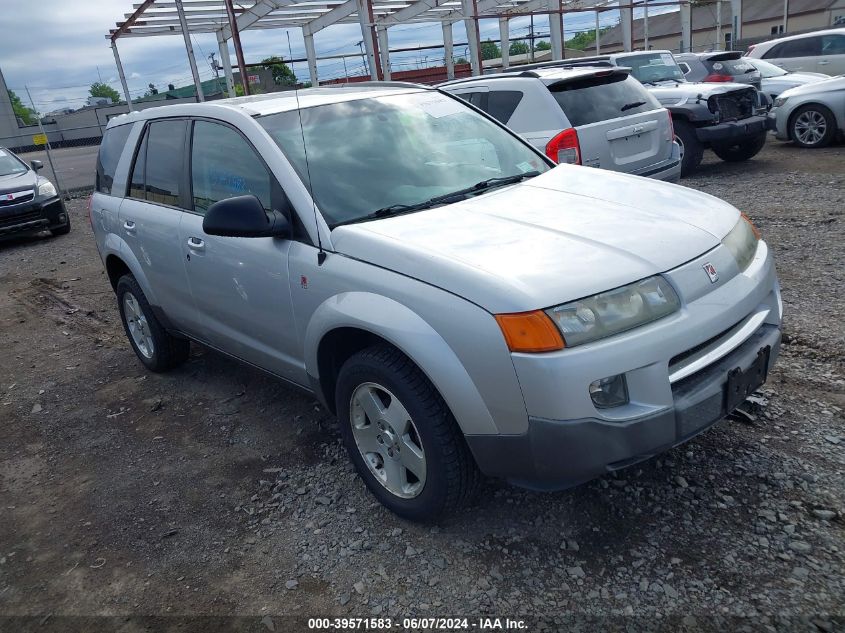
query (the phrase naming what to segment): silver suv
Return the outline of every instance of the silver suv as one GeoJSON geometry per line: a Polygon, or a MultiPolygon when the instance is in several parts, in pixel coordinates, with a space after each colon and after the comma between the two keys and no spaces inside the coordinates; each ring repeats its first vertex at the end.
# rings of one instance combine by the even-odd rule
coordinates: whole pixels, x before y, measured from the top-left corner
{"type": "Polygon", "coordinates": [[[573,165],[557,165],[500,124],[453,96],[428,88],[381,84],[307,90],[208,103],[164,106],[111,119],[102,143],[90,220],[131,346],[146,368],[163,372],[187,360],[190,340],[217,349],[315,394],[338,418],[343,439],[358,473],[379,501],[403,517],[424,521],[452,511],[472,496],[481,472],[535,488],[564,488],[637,462],[691,438],[723,417],[763,382],[778,353],[782,308],[772,255],[748,219],[719,199],[671,184],[573,165]]]}
{"type": "Polygon", "coordinates": [[[464,99],[508,126],[554,161],[601,168],[675,182],[680,179],[681,163],[680,147],[675,141],[671,115],[638,81],[629,76],[629,69],[615,68],[587,67],[583,68],[541,68],[516,74],[509,73],[458,80],[442,84],[441,88],[464,99]]]}

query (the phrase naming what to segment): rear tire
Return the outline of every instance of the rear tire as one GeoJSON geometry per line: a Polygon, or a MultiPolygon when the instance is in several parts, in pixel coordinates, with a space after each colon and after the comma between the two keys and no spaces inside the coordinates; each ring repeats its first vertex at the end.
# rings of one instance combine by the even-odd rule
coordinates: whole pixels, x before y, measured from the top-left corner
{"type": "Polygon", "coordinates": [[[759,153],[764,146],[767,138],[767,132],[764,131],[756,137],[742,143],[728,146],[714,146],[713,151],[722,160],[728,162],[742,162],[750,159],[759,153]]]}
{"type": "Polygon", "coordinates": [[[788,130],[792,140],[801,147],[814,149],[825,147],[832,143],[837,134],[837,125],[835,115],[826,107],[819,104],[808,104],[797,109],[793,114],[790,120],[788,130]]]}
{"type": "Polygon", "coordinates": [[[681,176],[685,177],[691,174],[700,164],[703,158],[704,147],[698,139],[694,127],[689,123],[682,119],[673,119],[674,128],[676,139],[681,147],[682,160],[681,169],[681,176]]]}
{"type": "Polygon", "coordinates": [[[141,362],[153,372],[164,372],[184,363],[188,359],[190,351],[190,341],[171,336],[157,319],[147,299],[133,275],[127,274],[119,278],[116,288],[119,312],[126,334],[133,349],[141,362]]]}
{"type": "Polygon", "coordinates": [[[365,349],[349,358],[339,372],[335,400],[343,440],[352,461],[371,493],[386,507],[400,517],[414,521],[433,521],[458,509],[469,502],[478,488],[480,476],[461,431],[443,399],[422,371],[400,351],[385,343],[365,349]]]}

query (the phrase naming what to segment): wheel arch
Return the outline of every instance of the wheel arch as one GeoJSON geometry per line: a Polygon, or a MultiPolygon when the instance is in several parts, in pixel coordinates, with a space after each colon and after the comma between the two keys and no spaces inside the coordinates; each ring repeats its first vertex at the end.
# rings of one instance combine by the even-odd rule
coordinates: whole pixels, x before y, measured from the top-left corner
{"type": "Polygon", "coordinates": [[[451,347],[425,320],[409,308],[392,299],[369,292],[346,292],[328,299],[317,308],[308,325],[304,341],[306,370],[313,387],[322,403],[334,412],[334,392],[338,372],[346,360],[359,350],[381,342],[392,345],[414,362],[433,384],[445,401],[465,434],[489,434],[498,432],[491,414],[473,381],[451,347]]]}
{"type": "Polygon", "coordinates": [[[108,248],[103,259],[107,275],[112,289],[116,290],[117,283],[122,275],[129,273],[134,276],[145,295],[149,303],[154,306],[158,306],[158,304],[155,293],[151,287],[140,263],[128,248],[120,248],[118,244],[117,248],[108,248]]]}

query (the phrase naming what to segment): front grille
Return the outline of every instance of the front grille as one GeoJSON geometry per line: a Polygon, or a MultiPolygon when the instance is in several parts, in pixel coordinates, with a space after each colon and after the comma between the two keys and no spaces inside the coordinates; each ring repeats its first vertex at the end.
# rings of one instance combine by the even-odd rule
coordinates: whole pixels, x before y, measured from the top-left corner
{"type": "Polygon", "coordinates": [[[42,213],[39,209],[34,211],[30,211],[23,213],[5,217],[0,217],[0,229],[43,219],[42,213]]]}
{"type": "Polygon", "coordinates": [[[669,372],[672,373],[681,364],[688,359],[696,355],[703,350],[715,345],[723,339],[726,338],[736,330],[745,321],[743,320],[709,339],[685,351],[678,354],[670,359],[669,364],[669,372]]]}
{"type": "Polygon", "coordinates": [[[10,199],[5,199],[0,195],[0,208],[12,206],[31,201],[34,199],[34,192],[30,192],[25,195],[9,200],[10,199]]]}
{"type": "Polygon", "coordinates": [[[756,92],[754,88],[733,91],[725,94],[715,95],[708,99],[708,106],[711,112],[718,113],[721,121],[740,120],[752,116],[756,105],[756,92]]]}

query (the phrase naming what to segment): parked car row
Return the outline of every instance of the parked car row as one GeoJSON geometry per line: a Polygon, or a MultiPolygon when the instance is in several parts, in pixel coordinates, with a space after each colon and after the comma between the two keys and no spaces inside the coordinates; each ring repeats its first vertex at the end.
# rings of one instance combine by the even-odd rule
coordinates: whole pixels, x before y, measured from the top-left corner
{"type": "Polygon", "coordinates": [[[426,521],[453,512],[473,496],[481,473],[533,488],[561,489],[639,462],[698,435],[728,414],[764,382],[778,355],[782,305],[772,254],[749,219],[718,198],[656,180],[574,165],[595,158],[621,170],[678,162],[668,111],[625,70],[607,66],[597,69],[547,69],[490,80],[488,89],[465,93],[458,82],[443,90],[397,83],[357,84],[149,109],[110,119],[102,144],[90,210],[96,240],[130,345],[151,371],[169,371],[187,360],[191,341],[202,343],[311,392],[336,416],[350,459],[375,498],[402,517],[426,521]],[[530,143],[500,122],[529,120],[541,106],[551,113],[530,143]],[[611,114],[634,118],[622,125],[611,114]],[[506,88],[526,94],[516,101],[506,88]]]}

